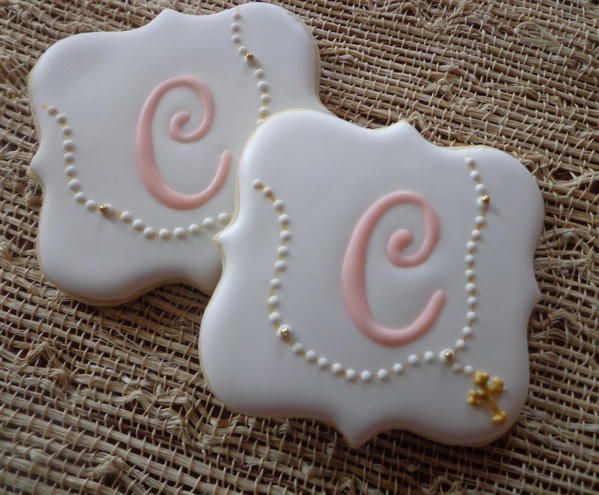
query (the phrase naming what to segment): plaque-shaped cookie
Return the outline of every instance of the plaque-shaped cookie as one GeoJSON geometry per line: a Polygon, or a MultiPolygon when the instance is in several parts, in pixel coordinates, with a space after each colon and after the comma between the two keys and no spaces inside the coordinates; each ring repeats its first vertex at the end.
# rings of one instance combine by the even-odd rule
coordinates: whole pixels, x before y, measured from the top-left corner
{"type": "Polygon", "coordinates": [[[264,4],[248,4],[213,15],[193,16],[166,10],[146,26],[127,32],[88,33],[69,37],[52,46],[37,63],[30,77],[31,100],[40,136],[40,146],[30,169],[45,188],[38,247],[41,268],[57,286],[81,299],[99,303],[122,302],[153,286],[172,281],[184,281],[211,293],[220,275],[220,260],[211,238],[229,221],[234,203],[234,179],[243,146],[255,129],[273,113],[290,108],[323,109],[317,95],[318,56],[309,30],[294,16],[280,7],[264,4]]]}
{"type": "Polygon", "coordinates": [[[382,431],[399,427],[447,444],[480,445],[499,437],[514,423],[527,397],[528,367],[526,324],[539,294],[533,271],[533,257],[541,226],[543,203],[534,179],[514,157],[487,147],[442,148],[429,143],[405,121],[384,129],[368,130],[323,113],[297,111],[276,115],[258,130],[247,146],[240,165],[238,211],[232,223],[218,237],[224,261],[224,273],[203,317],[200,339],[201,364],[211,389],[231,409],[253,415],[317,418],[336,427],[355,446],[382,431]]]}

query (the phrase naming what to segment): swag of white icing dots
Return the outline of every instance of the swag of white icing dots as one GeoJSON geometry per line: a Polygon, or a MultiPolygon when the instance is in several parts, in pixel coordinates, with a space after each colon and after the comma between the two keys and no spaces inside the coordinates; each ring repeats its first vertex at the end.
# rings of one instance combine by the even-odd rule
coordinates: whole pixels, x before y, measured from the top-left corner
{"type": "MultiPolygon", "coordinates": [[[[117,218],[147,239],[153,239],[158,238],[163,240],[184,239],[190,235],[196,236],[201,233],[202,229],[214,229],[218,223],[224,226],[229,222],[231,216],[227,213],[220,213],[216,218],[206,217],[199,223],[193,223],[184,227],[176,227],[172,230],[167,228],[158,228],[150,226],[141,218],[135,216],[130,211],[117,209],[109,203],[91,199],[84,193],[82,183],[77,177],[78,173],[75,156],[75,143],[73,139],[73,130],[68,124],[66,115],[62,113],[54,106],[47,106],[42,106],[61,128],[63,137],[63,142],[65,173],[69,189],[73,194],[76,202],[86,207],[88,211],[98,213],[107,218],[117,218]]],[[[261,124],[265,118],[270,115],[269,107],[271,102],[270,89],[265,73],[257,58],[243,43],[241,34],[241,13],[236,8],[231,26],[233,44],[238,46],[238,51],[247,65],[253,68],[260,100],[257,125],[261,124]]]]}
{"type": "Polygon", "coordinates": [[[476,255],[483,230],[486,226],[490,200],[474,160],[468,155],[465,160],[476,194],[476,206],[477,214],[474,220],[474,227],[466,244],[465,267],[465,289],[468,309],[465,316],[466,323],[461,332],[461,337],[456,340],[453,348],[445,349],[437,353],[429,349],[421,354],[410,354],[405,362],[396,362],[388,368],[381,368],[375,372],[367,369],[358,371],[339,362],[331,362],[329,358],[312,349],[308,349],[297,337],[296,333],[279,312],[280,302],[279,290],[282,286],[292,239],[292,234],[290,228],[291,220],[286,211],[286,206],[282,199],[278,198],[271,188],[258,179],[253,182],[253,188],[270,201],[277,216],[280,228],[277,256],[274,265],[274,275],[270,282],[270,291],[267,301],[268,319],[276,334],[289,348],[294,354],[324,371],[328,371],[351,382],[360,381],[368,384],[376,379],[382,382],[388,381],[393,377],[399,377],[407,369],[418,367],[421,363],[432,364],[437,362],[450,366],[454,372],[470,375],[474,372],[474,367],[460,363],[457,357],[467,349],[467,339],[471,339],[477,322],[478,290],[476,284],[476,255]]]}

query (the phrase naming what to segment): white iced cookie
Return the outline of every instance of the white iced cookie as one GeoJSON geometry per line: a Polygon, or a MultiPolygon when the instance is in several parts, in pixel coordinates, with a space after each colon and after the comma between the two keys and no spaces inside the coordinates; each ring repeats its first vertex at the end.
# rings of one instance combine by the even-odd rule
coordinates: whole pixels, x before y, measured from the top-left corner
{"type": "Polygon", "coordinates": [[[529,314],[539,295],[533,272],[533,257],[543,214],[542,198],[533,178],[515,158],[490,148],[442,148],[429,143],[405,121],[381,130],[368,130],[319,112],[299,111],[276,115],[257,131],[245,149],[240,167],[238,212],[231,225],[218,236],[225,264],[223,275],[203,317],[200,339],[201,364],[213,392],[233,410],[255,415],[315,417],[337,427],[354,446],[385,430],[399,427],[447,444],[480,445],[497,438],[513,424],[527,397],[528,377],[526,327],[529,314]]]}
{"type": "Polygon", "coordinates": [[[278,6],[252,3],[209,16],[188,16],[167,9],[145,27],[126,32],[80,34],[58,42],[43,55],[30,76],[30,94],[42,141],[30,169],[43,183],[45,196],[41,218],[38,249],[41,268],[60,288],[82,299],[100,303],[120,302],[161,283],[182,280],[209,292],[214,288],[220,273],[220,259],[211,237],[228,223],[234,204],[234,178],[242,147],[253,131],[272,113],[291,108],[323,109],[317,94],[318,57],[311,34],[297,18],[278,6]]]}

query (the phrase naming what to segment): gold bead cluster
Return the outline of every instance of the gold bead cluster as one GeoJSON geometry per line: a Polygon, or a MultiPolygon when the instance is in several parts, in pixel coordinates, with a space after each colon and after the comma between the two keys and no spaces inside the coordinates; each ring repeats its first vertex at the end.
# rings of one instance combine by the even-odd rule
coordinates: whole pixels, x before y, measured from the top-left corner
{"type": "Polygon", "coordinates": [[[478,388],[469,391],[467,400],[469,404],[475,407],[479,407],[486,403],[492,411],[491,423],[496,424],[503,424],[507,417],[507,413],[499,407],[495,399],[503,393],[504,389],[504,383],[502,379],[498,377],[491,379],[489,373],[482,371],[476,371],[473,376],[473,382],[478,388]]]}

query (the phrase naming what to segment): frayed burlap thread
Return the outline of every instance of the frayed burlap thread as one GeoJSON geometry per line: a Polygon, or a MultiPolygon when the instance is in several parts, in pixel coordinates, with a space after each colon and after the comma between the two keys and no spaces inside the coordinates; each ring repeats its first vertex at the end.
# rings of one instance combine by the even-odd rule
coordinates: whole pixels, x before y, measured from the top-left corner
{"type": "Polygon", "coordinates": [[[326,493],[352,494],[597,493],[599,486],[599,402],[597,354],[599,293],[598,289],[599,119],[597,44],[599,37],[599,7],[595,1],[358,0],[354,1],[280,1],[312,28],[322,57],[321,98],[337,116],[373,128],[406,118],[430,140],[443,145],[490,145],[519,157],[535,177],[545,198],[545,227],[536,253],[535,270],[543,295],[528,325],[532,383],[525,409],[510,433],[484,449],[446,447],[405,432],[384,433],[357,451],[350,449],[333,429],[314,421],[254,418],[228,412],[207,388],[200,371],[197,349],[199,322],[208,297],[183,285],[163,287],[121,307],[98,309],[69,299],[44,279],[34,253],[42,191],[25,174],[37,144],[26,91],[27,76],[40,54],[55,41],[75,33],[141,27],[167,6],[187,13],[206,14],[234,5],[223,1],[0,0],[0,492],[41,494],[326,493]]]}

